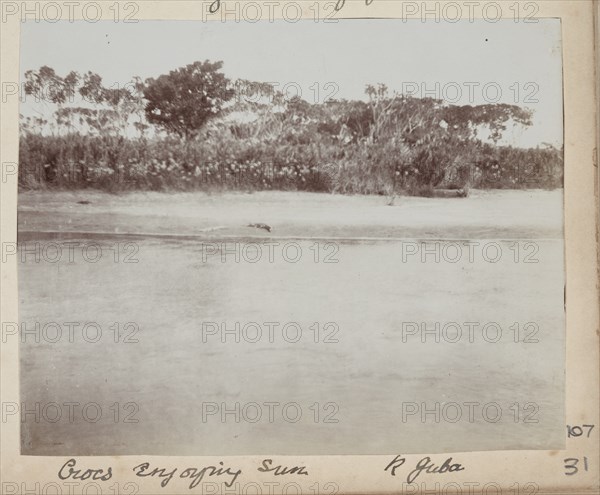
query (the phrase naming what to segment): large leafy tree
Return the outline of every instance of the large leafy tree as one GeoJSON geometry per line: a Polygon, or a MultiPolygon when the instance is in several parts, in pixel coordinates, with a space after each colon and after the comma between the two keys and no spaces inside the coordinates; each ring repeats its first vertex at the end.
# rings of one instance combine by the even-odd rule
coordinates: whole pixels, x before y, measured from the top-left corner
{"type": "Polygon", "coordinates": [[[490,104],[474,106],[463,106],[447,105],[443,101],[430,98],[415,98],[403,96],[390,96],[385,85],[366,86],[372,115],[367,142],[389,146],[386,155],[394,158],[382,160],[380,174],[386,172],[394,186],[404,187],[417,176],[419,184],[435,187],[459,183],[468,185],[472,172],[473,151],[484,141],[478,138],[478,131],[487,129],[491,140],[497,145],[510,123],[526,127],[531,125],[532,112],[514,105],[500,104],[490,104]]]}
{"type": "Polygon", "coordinates": [[[147,120],[151,123],[157,125],[170,133],[179,135],[187,141],[197,135],[207,121],[220,113],[224,104],[234,96],[234,91],[230,86],[230,82],[220,71],[224,63],[204,61],[194,63],[170,72],[155,79],[147,79],[144,91],[144,97],[147,101],[145,109],[147,120]]]}

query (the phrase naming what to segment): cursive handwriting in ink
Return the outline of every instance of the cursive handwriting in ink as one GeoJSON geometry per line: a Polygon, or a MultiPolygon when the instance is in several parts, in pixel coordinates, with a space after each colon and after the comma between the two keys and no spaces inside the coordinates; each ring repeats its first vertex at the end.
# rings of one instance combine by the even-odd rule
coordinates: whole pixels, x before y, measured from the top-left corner
{"type": "Polygon", "coordinates": [[[76,465],[76,459],[70,459],[62,466],[58,473],[58,477],[62,480],[70,479],[77,480],[85,480],[89,479],[97,481],[106,481],[112,478],[112,468],[109,466],[106,472],[102,469],[88,469],[84,470],[78,469],[73,469],[76,465]]]}
{"type": "Polygon", "coordinates": [[[407,476],[407,482],[411,483],[423,472],[431,474],[443,474],[449,472],[463,471],[465,468],[458,463],[452,463],[452,457],[446,459],[441,466],[437,466],[431,461],[430,457],[424,457],[418,462],[416,468],[407,476]]]}
{"type": "MultiPolygon", "coordinates": [[[[219,466],[208,466],[200,468],[189,467],[181,471],[178,478],[191,480],[189,485],[189,489],[193,489],[204,479],[205,475],[212,476],[230,476],[231,480],[223,482],[226,487],[231,488],[240,474],[242,473],[241,468],[234,472],[230,467],[225,468],[223,462],[219,462],[219,466]]],[[[134,473],[140,477],[154,477],[163,478],[160,484],[164,488],[171,481],[178,471],[177,467],[169,471],[165,468],[158,468],[150,469],[150,464],[146,462],[139,465],[133,468],[134,473]]]]}
{"type": "Polygon", "coordinates": [[[220,8],[221,6],[221,0],[214,0],[209,7],[209,12],[213,14],[217,12],[220,8]]]}
{"type": "MultiPolygon", "coordinates": [[[[220,10],[221,6],[221,0],[213,0],[213,2],[209,5],[209,9],[208,9],[211,14],[214,14],[220,10]]],[[[346,3],[346,0],[337,0],[334,7],[335,11],[339,11],[343,9],[346,3]]],[[[364,0],[366,6],[370,6],[374,0],[364,0]]]]}
{"type": "Polygon", "coordinates": [[[170,482],[177,470],[175,467],[171,472],[167,472],[166,468],[157,468],[150,470],[150,464],[146,462],[139,465],[133,468],[134,473],[139,477],[157,476],[160,478],[164,478],[160,483],[163,488],[170,482]]]}
{"type": "Polygon", "coordinates": [[[391,468],[390,472],[391,476],[395,476],[396,474],[396,469],[403,465],[406,461],[401,455],[397,455],[386,467],[383,471],[387,471],[391,468]]]}
{"type": "Polygon", "coordinates": [[[264,459],[262,462],[262,467],[258,467],[258,471],[263,472],[272,472],[276,476],[284,475],[289,474],[306,475],[310,474],[306,471],[305,472],[306,466],[297,466],[290,468],[286,466],[278,465],[274,467],[271,467],[273,460],[271,459],[264,459]]]}
{"type": "Polygon", "coordinates": [[[190,490],[195,487],[202,481],[206,473],[209,476],[219,476],[226,475],[232,477],[229,482],[224,482],[225,487],[231,488],[239,475],[242,473],[242,470],[232,471],[230,467],[224,468],[224,462],[219,462],[221,467],[211,466],[200,468],[187,468],[180,474],[180,478],[186,478],[193,479],[189,486],[190,490]]]}
{"type": "MultiPolygon", "coordinates": [[[[428,455],[420,460],[412,471],[407,475],[407,483],[413,483],[423,472],[429,474],[443,474],[445,473],[461,471],[465,469],[461,464],[452,462],[452,457],[447,458],[442,464],[441,466],[436,465],[428,455]]],[[[396,469],[404,465],[407,459],[398,454],[386,467],[384,471],[389,471],[392,476],[396,476],[396,469]]]]}
{"type": "MultiPolygon", "coordinates": [[[[335,5],[335,11],[339,11],[345,6],[346,2],[346,0],[337,0],[336,4],[335,5]]],[[[375,0],[365,0],[365,4],[366,6],[370,6],[373,2],[375,0]]]]}

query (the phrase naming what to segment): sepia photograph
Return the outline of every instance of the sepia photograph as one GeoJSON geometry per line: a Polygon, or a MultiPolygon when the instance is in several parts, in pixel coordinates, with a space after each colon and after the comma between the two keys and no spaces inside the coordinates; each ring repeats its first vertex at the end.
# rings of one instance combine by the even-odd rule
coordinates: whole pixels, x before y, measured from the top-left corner
{"type": "Polygon", "coordinates": [[[565,290],[563,73],[561,18],[547,18],[534,23],[462,21],[456,23],[393,19],[343,19],[330,23],[310,20],[242,22],[160,20],[131,23],[67,21],[21,24],[18,195],[18,321],[10,331],[19,336],[20,450],[30,456],[203,455],[381,455],[563,449],[565,445],[565,290]]]}

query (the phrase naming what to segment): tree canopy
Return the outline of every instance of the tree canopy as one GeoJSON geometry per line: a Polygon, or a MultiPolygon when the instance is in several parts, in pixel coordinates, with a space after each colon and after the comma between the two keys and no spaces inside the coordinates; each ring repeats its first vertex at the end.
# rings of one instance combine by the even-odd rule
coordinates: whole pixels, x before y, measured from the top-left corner
{"type": "Polygon", "coordinates": [[[145,109],[147,120],[170,133],[178,135],[187,140],[195,136],[208,120],[219,114],[224,104],[233,97],[234,91],[230,86],[230,82],[220,70],[224,64],[220,61],[214,62],[205,61],[194,63],[170,72],[155,79],[151,78],[146,81],[146,86],[144,90],[144,97],[147,101],[145,109]]]}

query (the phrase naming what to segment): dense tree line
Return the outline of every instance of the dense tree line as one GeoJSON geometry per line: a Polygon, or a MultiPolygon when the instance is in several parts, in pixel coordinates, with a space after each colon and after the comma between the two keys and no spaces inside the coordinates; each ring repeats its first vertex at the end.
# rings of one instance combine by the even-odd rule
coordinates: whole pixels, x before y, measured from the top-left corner
{"type": "Polygon", "coordinates": [[[315,105],[297,97],[287,98],[269,84],[242,80],[230,81],[222,72],[222,62],[197,62],[144,82],[138,77],[122,87],[106,88],[99,74],[71,72],[62,78],[48,67],[26,72],[24,88],[28,98],[53,105],[52,116],[22,118],[20,153],[20,183],[24,188],[45,186],[122,188],[212,188],[289,189],[371,194],[431,194],[435,188],[553,188],[562,186],[562,151],[549,147],[526,150],[498,144],[509,125],[531,126],[532,112],[514,105],[492,104],[473,106],[449,105],[439,100],[391,94],[385,85],[371,85],[366,88],[366,101],[332,100],[315,105]]]}

